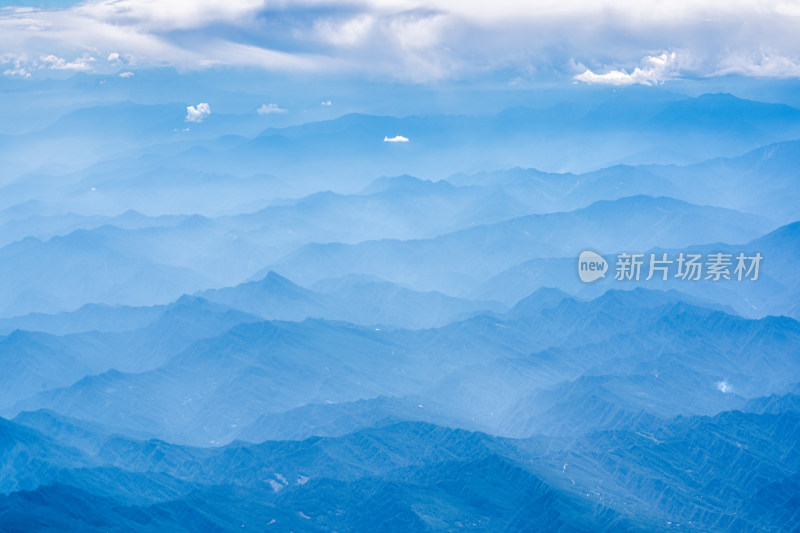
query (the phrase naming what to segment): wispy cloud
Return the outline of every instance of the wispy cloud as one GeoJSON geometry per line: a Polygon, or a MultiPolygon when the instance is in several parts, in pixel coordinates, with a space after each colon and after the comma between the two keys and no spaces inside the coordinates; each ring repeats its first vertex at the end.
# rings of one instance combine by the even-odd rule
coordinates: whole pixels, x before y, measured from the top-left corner
{"type": "Polygon", "coordinates": [[[25,57],[11,56],[4,57],[0,57],[0,63],[12,63],[12,67],[4,70],[3,73],[5,76],[14,77],[29,78],[31,75],[27,68],[23,65],[25,61],[25,57]]]}
{"type": "Polygon", "coordinates": [[[392,137],[385,136],[384,141],[384,142],[395,143],[405,143],[409,142],[409,139],[403,136],[399,135],[392,137]]]}
{"type": "Polygon", "coordinates": [[[187,106],[187,115],[185,119],[186,122],[190,122],[197,123],[203,122],[211,113],[210,107],[208,103],[200,103],[196,106],[187,106]]]}
{"type": "Polygon", "coordinates": [[[280,114],[287,113],[287,110],[278,106],[278,105],[274,103],[268,104],[263,104],[257,109],[257,113],[261,115],[272,114],[280,114]]]}
{"type": "Polygon", "coordinates": [[[794,59],[778,55],[762,55],[756,58],[746,55],[737,55],[728,57],[722,61],[714,75],[726,75],[735,74],[754,77],[779,78],[800,78],[800,59],[794,59]]]}
{"type": "Polygon", "coordinates": [[[499,1],[487,3],[446,0],[300,0],[289,3],[266,3],[260,0],[90,0],[62,9],[7,8],[0,10],[0,49],[26,59],[1,65],[11,75],[24,75],[48,69],[112,71],[121,63],[128,69],[166,65],[184,69],[204,69],[219,66],[244,66],[274,71],[347,72],[418,82],[505,72],[509,79],[551,76],[573,78],[581,82],[618,85],[655,84],[686,75],[706,76],[733,74],[766,77],[800,77],[800,7],[784,0],[676,0],[668,4],[655,0],[602,0],[590,3],[578,0],[499,1]],[[569,68],[573,61],[586,65],[579,73],[569,68]],[[652,50],[681,51],[679,55],[656,53],[652,50]],[[40,58],[52,56],[62,61],[44,62],[40,58]],[[93,62],[93,56],[108,60],[93,62]]]}

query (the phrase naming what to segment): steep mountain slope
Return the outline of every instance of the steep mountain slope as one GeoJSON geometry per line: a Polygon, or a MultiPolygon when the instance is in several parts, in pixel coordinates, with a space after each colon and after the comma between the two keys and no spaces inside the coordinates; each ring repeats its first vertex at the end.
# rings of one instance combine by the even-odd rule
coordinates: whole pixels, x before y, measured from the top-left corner
{"type": "MultiPolygon", "coordinates": [[[[342,531],[399,530],[443,531],[460,528],[488,531],[526,530],[567,531],[667,531],[679,527],[691,531],[726,530],[790,531],[794,523],[793,489],[800,465],[796,439],[800,412],[788,407],[773,415],[728,411],[712,417],[683,417],[653,421],[638,428],[595,431],[568,441],[538,438],[515,440],[418,423],[390,423],[336,437],[233,445],[214,449],[189,448],[156,441],[139,441],[116,437],[106,438],[89,463],[77,450],[63,456],[51,452],[63,481],[51,482],[46,475],[30,479],[26,488],[8,487],[0,500],[0,521],[10,530],[50,531],[66,526],[91,531],[111,528],[229,531],[267,525],[304,531],[337,529],[342,531]]],[[[32,450],[48,439],[33,431],[5,421],[2,433],[32,450]]]]}
{"type": "MultiPolygon", "coordinates": [[[[350,324],[320,321],[243,323],[205,340],[199,340],[161,366],[141,373],[111,371],[83,379],[70,387],[45,391],[17,404],[12,412],[44,408],[63,414],[108,425],[156,433],[160,438],[197,444],[228,442],[262,415],[277,415],[304,405],[349,402],[384,396],[410,396],[435,409],[425,415],[438,422],[446,421],[499,434],[526,436],[536,432],[559,435],[619,422],[642,411],[648,416],[674,416],[680,414],[708,414],[741,406],[747,398],[779,392],[800,380],[800,324],[788,318],[749,320],[680,302],[680,294],[639,291],[613,291],[593,301],[583,302],[545,291],[538,306],[526,300],[506,315],[481,315],[437,329],[415,331],[358,327],[350,324]]],[[[317,423],[332,430],[325,419],[298,419],[296,423],[288,423],[285,435],[312,434],[317,423]]],[[[329,408],[333,416],[350,416],[347,409],[329,408]]]]}

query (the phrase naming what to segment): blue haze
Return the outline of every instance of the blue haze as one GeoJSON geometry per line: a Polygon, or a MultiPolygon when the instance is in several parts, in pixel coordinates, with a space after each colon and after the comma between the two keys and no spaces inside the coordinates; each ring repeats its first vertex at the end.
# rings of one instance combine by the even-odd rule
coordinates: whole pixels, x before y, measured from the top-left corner
{"type": "Polygon", "coordinates": [[[800,106],[796,82],[730,77],[682,80],[649,87],[615,88],[558,83],[513,87],[498,79],[416,85],[335,76],[267,75],[237,69],[190,72],[144,67],[130,78],[94,73],[0,80],[0,522],[0,531],[796,531],[800,522],[800,106]],[[618,252],[763,254],[759,280],[617,282],[612,275],[587,285],[577,278],[577,257],[582,250],[596,250],[612,264],[618,252]],[[187,106],[208,102],[212,113],[200,123],[186,122],[187,106]],[[259,106],[272,103],[286,112],[257,114],[259,106]],[[383,142],[399,134],[409,142],[383,142]]]}

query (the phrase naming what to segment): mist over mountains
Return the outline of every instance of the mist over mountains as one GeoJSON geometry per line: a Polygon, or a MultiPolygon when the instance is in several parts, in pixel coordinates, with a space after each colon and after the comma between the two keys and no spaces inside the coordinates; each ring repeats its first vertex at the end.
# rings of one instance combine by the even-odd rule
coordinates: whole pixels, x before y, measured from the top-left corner
{"type": "MultiPolygon", "coordinates": [[[[187,103],[115,98],[76,99],[49,120],[31,109],[31,127],[5,126],[0,146],[0,342],[0,530],[5,531],[632,531],[796,531],[800,469],[800,110],[773,98],[760,101],[714,90],[671,92],[660,86],[549,91],[496,90],[503,107],[408,113],[335,108],[321,95],[310,112],[281,102],[261,113],[231,111],[237,101],[255,98],[253,89],[226,89],[203,122],[186,122],[187,103]],[[678,254],[731,255],[727,279],[646,279],[649,255],[678,254]],[[585,284],[578,275],[578,255],[587,249],[608,263],[604,278],[585,284]],[[639,253],[646,259],[640,280],[615,280],[621,253],[639,253]],[[762,256],[757,279],[735,279],[735,255],[762,256]]],[[[69,99],[85,79],[33,84],[49,95],[51,83],[69,99]]]]}

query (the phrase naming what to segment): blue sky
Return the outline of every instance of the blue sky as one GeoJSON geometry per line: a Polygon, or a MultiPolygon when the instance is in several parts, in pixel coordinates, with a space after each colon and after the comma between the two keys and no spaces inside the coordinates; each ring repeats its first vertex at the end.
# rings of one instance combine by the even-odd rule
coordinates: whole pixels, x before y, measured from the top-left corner
{"type": "Polygon", "coordinates": [[[800,1],[645,1],[585,2],[571,0],[478,2],[393,0],[360,2],[316,0],[292,2],[266,2],[262,0],[91,0],[79,3],[50,1],[16,2],[30,7],[15,7],[8,1],[0,12],[0,71],[4,76],[26,78],[64,72],[84,72],[132,76],[143,68],[170,67],[183,71],[203,71],[223,67],[245,67],[273,73],[358,76],[370,79],[427,84],[453,80],[501,77],[509,84],[551,80],[623,86],[633,84],[657,85],[673,79],[737,75],[762,78],[800,78],[800,1]]]}

